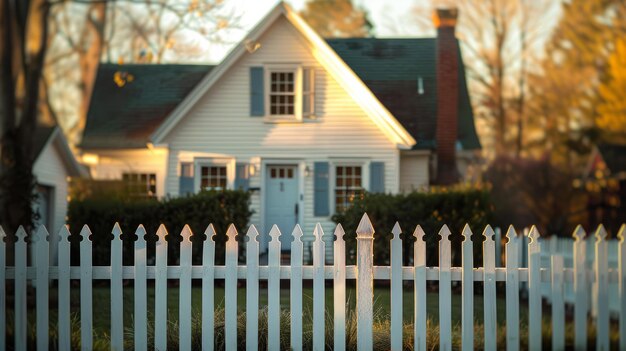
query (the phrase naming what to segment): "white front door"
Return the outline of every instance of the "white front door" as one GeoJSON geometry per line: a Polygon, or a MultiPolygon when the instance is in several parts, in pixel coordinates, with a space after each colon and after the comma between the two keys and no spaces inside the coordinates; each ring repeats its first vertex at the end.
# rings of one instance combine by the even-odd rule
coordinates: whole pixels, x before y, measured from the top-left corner
{"type": "MultiPolygon", "coordinates": [[[[291,239],[291,234],[298,219],[298,184],[297,165],[267,165],[265,217],[266,236],[274,224],[278,226],[282,234],[280,238],[282,251],[290,251],[291,239]]],[[[272,240],[268,236],[267,241],[272,240]]]]}

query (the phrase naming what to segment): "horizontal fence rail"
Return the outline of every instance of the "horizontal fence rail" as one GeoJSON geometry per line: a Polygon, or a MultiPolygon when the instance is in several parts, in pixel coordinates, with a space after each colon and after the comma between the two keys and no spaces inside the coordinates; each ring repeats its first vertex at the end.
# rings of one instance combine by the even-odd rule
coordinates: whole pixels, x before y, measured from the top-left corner
{"type": "Polygon", "coordinates": [[[414,231],[412,266],[403,266],[402,230],[397,223],[392,230],[390,266],[374,266],[374,228],[365,213],[356,231],[356,265],[346,265],[345,231],[339,224],[334,231],[333,264],[327,265],[323,229],[319,224],[313,229],[312,266],[303,262],[303,232],[298,224],[290,234],[281,233],[275,225],[270,231],[266,265],[259,265],[259,232],[251,225],[242,241],[237,241],[238,232],[232,224],[226,231],[225,265],[215,265],[215,230],[211,224],[205,231],[206,240],[193,240],[195,235],[187,225],[181,233],[179,265],[168,265],[168,233],[164,226],[157,228],[154,264],[148,263],[145,227],[139,226],[135,232],[133,266],[122,265],[122,232],[118,224],[113,225],[110,266],[93,266],[91,232],[85,225],[80,232],[80,266],[70,266],[70,232],[66,226],[52,238],[43,226],[29,237],[22,227],[15,233],[13,245],[7,244],[6,233],[0,228],[0,351],[9,345],[19,350],[28,348],[28,285],[34,287],[36,349],[47,350],[50,346],[50,281],[54,281],[58,294],[56,309],[58,348],[65,350],[72,346],[70,289],[72,280],[79,280],[80,347],[87,350],[93,348],[93,318],[101,304],[110,304],[110,346],[113,351],[125,348],[124,321],[124,281],[133,281],[133,348],[141,350],[167,348],[168,315],[167,308],[168,280],[178,281],[178,349],[192,349],[192,280],[202,282],[201,339],[202,349],[214,349],[216,341],[215,281],[220,280],[224,286],[223,348],[238,350],[243,339],[247,350],[257,350],[262,339],[272,351],[281,348],[281,310],[289,310],[290,326],[289,348],[303,350],[303,280],[312,281],[312,349],[321,350],[327,348],[327,328],[332,328],[332,349],[343,350],[347,347],[347,315],[346,280],[356,280],[356,337],[358,350],[371,350],[374,346],[373,280],[390,281],[390,350],[407,348],[403,340],[403,293],[405,282],[413,282],[413,350],[427,350],[426,281],[438,281],[439,319],[439,349],[452,350],[452,326],[461,324],[461,348],[473,349],[476,337],[474,326],[474,283],[483,284],[484,349],[498,349],[496,295],[496,283],[504,284],[506,296],[506,349],[517,350],[521,347],[520,312],[520,290],[528,297],[528,347],[534,351],[542,348],[542,317],[550,315],[553,350],[565,348],[565,303],[573,304],[574,345],[576,349],[587,349],[587,332],[590,312],[596,327],[596,349],[609,350],[609,329],[611,316],[619,319],[620,349],[626,349],[626,225],[618,233],[619,241],[607,240],[606,230],[600,225],[591,239],[579,226],[569,243],[543,240],[535,227],[519,235],[512,226],[506,231],[504,247],[499,247],[498,234],[488,226],[483,233],[482,266],[475,267],[472,233],[468,226],[462,229],[461,267],[452,267],[451,230],[445,225],[439,232],[438,252],[427,252],[424,232],[419,225],[414,231]],[[109,281],[112,301],[93,301],[93,281],[109,281]],[[461,322],[452,321],[453,282],[461,282],[461,322]],[[282,265],[281,235],[291,235],[290,265],[282,265]],[[327,325],[325,287],[332,282],[333,323],[327,325]],[[148,281],[154,286],[154,326],[148,327],[148,281]],[[245,289],[245,329],[238,322],[242,308],[237,301],[239,289],[245,289]],[[281,281],[289,281],[289,306],[280,306],[281,281]],[[267,306],[267,335],[260,335],[259,312],[267,306]],[[192,265],[193,245],[202,245],[202,265],[192,265]],[[267,303],[261,304],[259,281],[267,281],[267,303]],[[440,260],[437,267],[426,267],[426,256],[433,254],[440,260]],[[50,265],[50,247],[58,249],[58,263],[50,265]],[[609,287],[617,286],[616,300],[609,305],[609,287]],[[13,308],[7,308],[7,289],[13,293],[13,308]],[[550,312],[541,310],[543,298],[551,302],[550,312]],[[505,267],[501,267],[497,253],[506,252],[505,267]],[[154,329],[153,345],[148,344],[150,329],[154,329]],[[245,265],[239,256],[239,249],[245,250],[245,265]],[[7,263],[7,247],[14,259],[7,263]],[[14,311],[9,326],[7,310],[14,311]],[[10,329],[13,335],[10,343],[6,337],[10,329]],[[29,244],[32,259],[28,262],[29,244]]]}

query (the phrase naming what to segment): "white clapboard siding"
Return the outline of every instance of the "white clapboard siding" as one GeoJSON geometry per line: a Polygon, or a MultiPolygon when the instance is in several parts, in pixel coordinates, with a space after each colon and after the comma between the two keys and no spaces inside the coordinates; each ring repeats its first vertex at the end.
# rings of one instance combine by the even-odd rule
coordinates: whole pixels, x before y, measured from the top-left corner
{"type": "Polygon", "coordinates": [[[191,286],[192,246],[191,240],[192,232],[189,226],[185,225],[182,230],[181,234],[182,240],[180,244],[180,264],[181,270],[179,282],[179,342],[178,346],[180,350],[191,351],[191,310],[191,286]]]}
{"type": "Polygon", "coordinates": [[[439,243],[439,311],[440,327],[439,331],[440,335],[440,350],[445,351],[450,351],[452,348],[452,337],[451,332],[452,328],[451,321],[451,276],[450,272],[451,264],[451,244],[449,238],[451,233],[447,225],[444,225],[439,232],[441,239],[439,243]]]}
{"type": "Polygon", "coordinates": [[[462,350],[471,350],[474,346],[474,297],[473,262],[473,243],[471,240],[472,233],[468,224],[466,224],[462,233],[464,240],[462,243],[462,291],[462,350]]]}
{"type": "Polygon", "coordinates": [[[81,350],[91,350],[93,347],[92,328],[93,330],[93,311],[92,282],[93,278],[92,255],[92,242],[90,238],[91,232],[87,225],[84,225],[80,233],[82,239],[80,243],[80,291],[81,345],[81,350]]]}
{"type": "Polygon", "coordinates": [[[33,237],[35,246],[36,282],[36,328],[37,350],[43,351],[49,349],[49,342],[48,338],[49,332],[49,279],[49,251],[48,232],[44,226],[40,226],[33,237]]]}
{"type": "Polygon", "coordinates": [[[268,349],[272,350],[276,350],[280,349],[280,266],[281,244],[279,238],[281,234],[278,226],[274,225],[269,233],[271,240],[269,244],[268,266],[269,270],[268,285],[268,349]]]}
{"type": "Polygon", "coordinates": [[[427,333],[426,328],[427,315],[426,306],[426,243],[424,240],[425,233],[419,224],[415,229],[413,235],[415,237],[414,248],[414,334],[414,349],[418,351],[426,351],[427,343],[426,337],[427,333]]]}
{"type": "Polygon", "coordinates": [[[156,256],[155,266],[156,270],[155,281],[155,330],[162,331],[159,333],[155,333],[155,349],[165,351],[167,348],[167,272],[167,257],[168,243],[166,239],[168,233],[164,225],[162,223],[157,230],[157,241],[155,246],[156,256]]]}
{"type": "Polygon", "coordinates": [[[214,346],[214,327],[215,323],[214,310],[214,277],[215,255],[215,245],[214,238],[216,234],[213,224],[209,224],[204,233],[207,237],[203,243],[202,276],[202,346],[203,350],[212,350],[214,346]]]}
{"type": "Polygon", "coordinates": [[[528,256],[529,282],[528,286],[529,308],[529,317],[528,327],[529,331],[528,340],[529,349],[540,351],[542,347],[542,308],[541,285],[541,259],[539,241],[539,232],[534,225],[529,231],[528,256]]]}
{"type": "Polygon", "coordinates": [[[391,350],[402,350],[403,342],[403,320],[402,322],[403,315],[402,288],[403,284],[402,273],[402,242],[399,235],[402,233],[399,223],[397,221],[392,230],[393,237],[392,237],[390,245],[391,273],[391,328],[391,350]]]}
{"type": "Polygon", "coordinates": [[[519,272],[517,268],[519,263],[518,256],[519,251],[518,247],[519,243],[519,238],[513,226],[510,226],[506,234],[508,241],[506,245],[506,328],[507,350],[512,351],[519,350],[520,345],[519,330],[519,272]]]}
{"type": "Polygon", "coordinates": [[[334,270],[333,281],[333,298],[334,322],[333,326],[334,330],[334,350],[339,351],[345,350],[346,346],[346,287],[345,282],[346,278],[345,267],[345,244],[344,237],[345,233],[341,224],[338,224],[334,232],[335,238],[333,250],[334,254],[333,266],[334,270]]]}
{"type": "MultiPolygon", "coordinates": [[[[191,279],[202,279],[202,348],[209,351],[215,347],[215,330],[224,331],[224,349],[243,348],[237,336],[237,279],[246,279],[246,349],[256,349],[267,339],[268,349],[281,349],[280,280],[290,280],[291,349],[303,350],[303,316],[303,279],[312,280],[313,294],[312,347],[319,350],[326,349],[326,329],[325,282],[333,280],[334,350],[346,349],[347,331],[346,280],[356,280],[356,342],[359,349],[371,350],[374,344],[373,325],[373,279],[389,281],[391,290],[390,349],[404,348],[402,287],[405,280],[414,282],[414,350],[425,350],[427,346],[426,282],[439,282],[439,348],[451,350],[453,344],[451,315],[452,281],[461,282],[461,348],[495,350],[504,345],[497,345],[496,282],[502,282],[506,290],[507,349],[519,349],[521,337],[519,326],[519,293],[528,283],[529,309],[528,345],[531,350],[541,350],[542,300],[541,284],[548,284],[550,288],[551,349],[565,349],[565,324],[566,288],[572,284],[576,302],[574,306],[575,350],[587,349],[587,323],[595,323],[597,331],[596,349],[608,350],[610,343],[608,331],[610,318],[618,317],[620,330],[623,335],[626,300],[624,289],[625,225],[618,234],[619,241],[606,241],[606,229],[601,226],[596,230],[593,258],[590,262],[584,230],[578,226],[568,244],[552,238],[549,245],[542,245],[536,227],[525,230],[525,238],[518,237],[512,227],[508,229],[504,269],[496,267],[494,232],[488,225],[484,230],[483,265],[474,269],[472,231],[465,225],[461,247],[462,267],[451,267],[450,231],[446,225],[439,231],[439,267],[426,267],[426,249],[425,234],[420,226],[415,227],[413,266],[402,267],[401,229],[398,223],[391,230],[391,263],[387,266],[373,266],[373,248],[374,228],[365,214],[356,229],[357,240],[356,265],[346,266],[344,231],[340,224],[335,227],[333,266],[325,266],[326,248],[322,226],[318,225],[313,232],[312,265],[303,265],[303,232],[297,224],[294,229],[290,265],[281,265],[280,231],[275,226],[270,234],[268,266],[259,267],[259,234],[255,226],[250,226],[246,235],[246,265],[238,266],[237,230],[231,225],[227,232],[225,265],[215,267],[215,229],[209,224],[204,234],[202,265],[192,266],[192,242],[197,242],[188,226],[183,227],[179,265],[167,266],[167,230],[161,225],[157,231],[155,266],[147,266],[145,230],[141,225],[135,230],[134,265],[124,266],[122,260],[122,231],[118,224],[113,225],[110,266],[93,266],[91,232],[85,225],[80,232],[80,266],[70,267],[70,234],[67,226],[60,229],[58,247],[50,248],[47,229],[41,226],[32,236],[34,262],[28,267],[26,233],[22,227],[16,233],[14,266],[6,262],[7,243],[0,240],[0,287],[15,284],[13,329],[15,349],[26,349],[28,345],[36,345],[38,350],[49,347],[49,286],[58,286],[58,349],[70,349],[72,344],[70,325],[70,279],[80,279],[80,347],[88,351],[94,347],[92,317],[108,302],[111,307],[111,350],[124,348],[123,279],[134,280],[135,290],[133,325],[134,349],[145,350],[154,346],[148,344],[147,284],[154,280],[155,292],[154,350],[167,349],[167,280],[178,280],[179,300],[178,349],[192,349],[191,279]],[[473,332],[474,295],[473,284],[482,281],[484,286],[484,345],[474,345],[477,339],[473,332]],[[223,278],[225,286],[225,319],[223,329],[215,326],[214,282],[223,278]],[[92,280],[108,280],[111,285],[111,301],[93,301],[92,280]],[[26,290],[29,283],[35,288],[35,333],[28,331],[26,290]],[[619,312],[609,315],[608,288],[611,283],[619,286],[619,312]],[[589,285],[596,283],[593,298],[598,310],[594,318],[588,319],[589,285]],[[268,307],[267,335],[259,335],[259,310],[268,307]],[[609,269],[607,253],[611,244],[619,257],[619,267],[609,269]],[[268,280],[267,307],[259,299],[259,280],[268,280]],[[59,261],[57,266],[50,266],[49,250],[57,250],[59,261]],[[573,266],[568,267],[562,249],[568,249],[575,260],[573,266]],[[550,266],[541,268],[541,256],[550,254],[550,266]]],[[[0,329],[6,329],[6,307],[0,305],[0,329]]],[[[4,288],[0,293],[0,302],[6,302],[4,288]]],[[[0,239],[8,235],[0,229],[0,239]]],[[[620,349],[626,342],[620,338],[620,349]]]]}
{"type": "Polygon", "coordinates": [[[255,226],[251,225],[247,231],[248,241],[246,245],[247,265],[246,290],[246,349],[252,351],[258,349],[258,327],[259,319],[258,315],[259,305],[259,245],[258,238],[259,234],[255,226]]]}
{"type": "Polygon", "coordinates": [[[325,250],[325,245],[323,241],[323,230],[320,224],[317,224],[314,231],[313,254],[313,267],[314,271],[313,284],[313,350],[320,351],[325,350],[325,280],[324,276],[325,250]]]}
{"type": "Polygon", "coordinates": [[[133,316],[135,329],[134,334],[135,350],[147,350],[147,280],[147,244],[145,239],[146,231],[143,225],[139,225],[135,233],[137,237],[135,244],[134,266],[135,270],[134,291],[134,312],[133,316]]]}

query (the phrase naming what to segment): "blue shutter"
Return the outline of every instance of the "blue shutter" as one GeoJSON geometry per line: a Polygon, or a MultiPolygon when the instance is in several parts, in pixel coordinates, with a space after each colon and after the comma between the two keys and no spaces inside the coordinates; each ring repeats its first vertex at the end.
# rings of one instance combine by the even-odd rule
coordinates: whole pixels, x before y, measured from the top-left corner
{"type": "Polygon", "coordinates": [[[183,196],[194,193],[194,186],[193,167],[193,163],[181,163],[181,174],[179,178],[179,196],[183,196]]]}
{"type": "Polygon", "coordinates": [[[250,67],[250,112],[251,116],[259,117],[265,115],[264,100],[264,72],[263,67],[250,67]]]}
{"type": "Polygon", "coordinates": [[[369,191],[376,193],[384,193],[385,191],[384,167],[384,162],[370,162],[370,186],[369,191]]]}
{"type": "Polygon", "coordinates": [[[235,189],[238,190],[240,189],[246,191],[249,189],[249,164],[243,164],[238,163],[236,166],[235,189]]]}
{"type": "Polygon", "coordinates": [[[326,216],[330,215],[329,200],[329,162],[314,162],[314,216],[326,216]]]}

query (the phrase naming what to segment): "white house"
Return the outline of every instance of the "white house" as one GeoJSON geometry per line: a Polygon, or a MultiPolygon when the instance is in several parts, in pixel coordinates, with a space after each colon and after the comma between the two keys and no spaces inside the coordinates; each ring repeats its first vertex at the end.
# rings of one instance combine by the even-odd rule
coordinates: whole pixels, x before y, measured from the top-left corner
{"type": "MultiPolygon", "coordinates": [[[[457,163],[462,170],[467,155],[474,155],[480,146],[476,133],[458,44],[454,34],[456,11],[439,11],[438,38],[412,39],[322,39],[289,7],[281,3],[275,7],[219,65],[100,65],[81,147],[83,161],[90,166],[92,176],[97,179],[124,179],[135,184],[138,192],[147,196],[165,197],[197,192],[204,188],[242,188],[250,191],[254,214],[251,221],[260,228],[262,250],[266,247],[271,224],[278,224],[283,233],[290,233],[297,222],[309,236],[318,221],[329,234],[332,229],[331,215],[349,203],[352,197],[362,191],[398,193],[428,186],[435,178],[445,183],[457,179],[457,163]]],[[[289,250],[289,240],[284,240],[282,249],[289,250]]]]}

